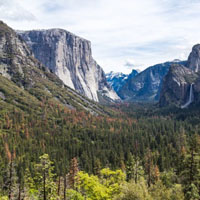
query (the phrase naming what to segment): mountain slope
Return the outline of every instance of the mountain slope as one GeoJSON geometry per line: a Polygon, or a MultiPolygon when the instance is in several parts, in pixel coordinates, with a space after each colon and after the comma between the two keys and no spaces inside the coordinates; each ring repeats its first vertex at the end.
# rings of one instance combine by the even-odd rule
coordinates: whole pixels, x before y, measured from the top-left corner
{"type": "Polygon", "coordinates": [[[164,77],[167,73],[169,69],[170,65],[174,62],[165,62],[167,63],[158,64],[150,67],[143,71],[137,75],[129,78],[128,79],[124,86],[122,86],[118,93],[118,94],[123,100],[128,101],[142,101],[146,102],[151,101],[158,101],[159,99],[162,82],[162,81],[164,77]]]}
{"type": "Polygon", "coordinates": [[[38,104],[45,100],[46,101],[53,102],[67,108],[72,109],[88,110],[90,112],[98,114],[103,112],[102,108],[86,98],[85,98],[70,88],[64,85],[64,84],[56,75],[52,73],[46,68],[38,61],[34,58],[32,53],[29,49],[24,41],[10,28],[2,22],[0,22],[0,89],[0,93],[2,104],[8,104],[11,106],[13,105],[20,108],[20,103],[24,103],[27,107],[38,106],[38,104]]]}
{"type": "Polygon", "coordinates": [[[42,63],[47,67],[61,79],[65,84],[71,88],[76,90],[81,94],[95,101],[99,101],[98,94],[101,94],[102,96],[106,96],[114,100],[120,99],[117,95],[108,84],[106,80],[105,74],[103,70],[96,62],[92,57],[91,46],[90,42],[71,33],[67,31],[60,29],[50,29],[48,30],[19,31],[17,32],[26,42],[33,52],[35,57],[42,63]]]}
{"type": "Polygon", "coordinates": [[[164,79],[163,83],[163,87],[161,92],[160,101],[160,105],[163,106],[170,104],[178,105],[180,106],[185,104],[189,98],[190,89],[190,85],[196,81],[198,77],[199,76],[190,69],[185,67],[185,66],[177,64],[178,65],[172,65],[168,73],[164,79]]]}
{"type": "Polygon", "coordinates": [[[198,44],[192,48],[192,51],[189,56],[186,65],[186,67],[182,65],[172,65],[169,71],[164,80],[160,98],[159,102],[160,106],[175,105],[182,108],[188,107],[193,101],[197,103],[200,101],[200,94],[199,96],[200,88],[200,72],[199,68],[200,64],[200,45],[198,44]]]}

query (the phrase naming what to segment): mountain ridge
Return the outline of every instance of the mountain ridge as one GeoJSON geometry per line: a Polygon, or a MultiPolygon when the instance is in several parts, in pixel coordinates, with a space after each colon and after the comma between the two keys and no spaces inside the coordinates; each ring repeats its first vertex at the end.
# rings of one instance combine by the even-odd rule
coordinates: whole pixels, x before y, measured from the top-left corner
{"type": "Polygon", "coordinates": [[[128,78],[126,82],[120,89],[118,94],[124,101],[128,101],[133,102],[131,101],[154,102],[159,101],[160,92],[162,84],[163,79],[164,77],[167,73],[171,64],[178,61],[174,61],[170,62],[167,62],[159,64],[154,65],[147,68],[146,69],[135,76],[128,78]]]}

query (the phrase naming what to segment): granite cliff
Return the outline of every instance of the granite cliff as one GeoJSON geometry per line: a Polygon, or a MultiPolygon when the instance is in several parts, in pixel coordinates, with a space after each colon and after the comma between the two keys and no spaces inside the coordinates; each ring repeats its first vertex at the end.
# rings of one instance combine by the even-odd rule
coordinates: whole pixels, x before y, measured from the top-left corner
{"type": "Polygon", "coordinates": [[[86,110],[90,112],[95,114],[102,113],[101,107],[97,105],[92,101],[89,100],[67,86],[53,73],[35,58],[33,54],[29,49],[24,40],[16,34],[16,32],[0,20],[0,95],[1,105],[14,108],[15,106],[21,109],[26,109],[26,105],[31,108],[35,106],[36,111],[44,101],[53,102],[69,109],[79,109],[86,110]]]}
{"type": "Polygon", "coordinates": [[[160,106],[175,105],[179,107],[184,108],[188,107],[192,102],[196,102],[196,103],[200,101],[199,93],[200,89],[200,67],[199,69],[200,63],[200,45],[198,44],[192,48],[192,51],[189,56],[185,66],[179,64],[171,66],[169,71],[165,78],[164,77],[163,85],[159,102],[160,106]]]}
{"type": "Polygon", "coordinates": [[[187,67],[195,72],[199,72],[200,70],[200,44],[196,44],[198,45],[194,45],[192,49],[192,51],[189,56],[188,58],[187,67]]]}
{"type": "Polygon", "coordinates": [[[116,93],[112,89],[107,82],[105,74],[102,68],[95,61],[92,56],[91,48],[91,44],[89,41],[79,37],[65,30],[61,29],[50,29],[48,30],[19,31],[17,32],[26,42],[30,48],[33,52],[35,57],[43,64],[60,78],[66,85],[75,90],[81,94],[95,101],[99,101],[99,95],[108,97],[113,100],[119,99],[116,93]]]}

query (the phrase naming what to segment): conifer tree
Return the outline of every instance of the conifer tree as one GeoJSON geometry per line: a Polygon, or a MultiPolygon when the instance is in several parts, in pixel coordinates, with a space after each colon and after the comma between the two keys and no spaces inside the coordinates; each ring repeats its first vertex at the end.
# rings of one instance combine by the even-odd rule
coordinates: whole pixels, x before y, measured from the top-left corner
{"type": "Polygon", "coordinates": [[[186,200],[194,199],[198,197],[199,199],[200,197],[200,136],[196,134],[192,136],[189,142],[189,150],[187,154],[183,163],[184,168],[181,175],[183,182],[184,186],[184,190],[186,198],[186,200]]]}
{"type": "Polygon", "coordinates": [[[39,194],[39,198],[44,200],[55,199],[57,193],[56,192],[56,185],[54,181],[55,175],[53,172],[54,168],[53,169],[52,163],[49,158],[48,154],[43,154],[45,155],[40,156],[40,162],[37,164],[35,164],[35,174],[36,172],[34,179],[37,190],[38,188],[39,194]]]}
{"type": "Polygon", "coordinates": [[[152,182],[153,170],[153,163],[152,154],[150,149],[148,149],[146,154],[145,161],[145,169],[147,176],[147,181],[148,187],[150,187],[152,182]]]}
{"type": "Polygon", "coordinates": [[[140,178],[144,175],[143,166],[142,168],[141,162],[139,158],[139,157],[134,158],[132,155],[131,156],[128,161],[126,167],[126,173],[128,182],[130,179],[131,181],[131,179],[135,181],[136,184],[140,178]]]}

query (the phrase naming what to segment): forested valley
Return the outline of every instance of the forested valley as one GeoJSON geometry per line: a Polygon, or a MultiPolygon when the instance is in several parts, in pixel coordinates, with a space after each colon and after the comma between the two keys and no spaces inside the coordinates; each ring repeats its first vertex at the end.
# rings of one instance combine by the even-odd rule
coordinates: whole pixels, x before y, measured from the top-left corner
{"type": "Polygon", "coordinates": [[[26,199],[61,200],[75,199],[100,200],[120,199],[129,200],[148,200],[152,199],[157,200],[165,199],[174,200],[200,200],[200,142],[199,111],[194,107],[184,110],[172,108],[160,109],[156,106],[135,104],[120,104],[111,106],[104,115],[93,115],[88,112],[69,109],[60,104],[54,103],[44,97],[38,108],[24,107],[19,108],[12,106],[8,108],[2,105],[0,113],[0,190],[1,200],[9,199],[16,200],[26,199]]]}

